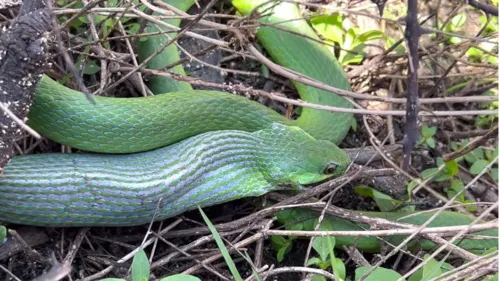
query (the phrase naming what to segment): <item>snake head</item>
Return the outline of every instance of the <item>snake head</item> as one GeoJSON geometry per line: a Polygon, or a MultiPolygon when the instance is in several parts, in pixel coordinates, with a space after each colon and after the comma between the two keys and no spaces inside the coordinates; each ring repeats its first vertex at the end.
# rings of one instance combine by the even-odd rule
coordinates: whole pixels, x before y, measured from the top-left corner
{"type": "Polygon", "coordinates": [[[298,127],[284,125],[276,123],[270,127],[257,132],[263,140],[258,160],[261,171],[267,178],[269,182],[275,185],[291,186],[300,188],[303,185],[313,184],[329,178],[341,175],[345,172],[351,161],[347,154],[341,149],[331,142],[323,140],[317,140],[298,127]]]}

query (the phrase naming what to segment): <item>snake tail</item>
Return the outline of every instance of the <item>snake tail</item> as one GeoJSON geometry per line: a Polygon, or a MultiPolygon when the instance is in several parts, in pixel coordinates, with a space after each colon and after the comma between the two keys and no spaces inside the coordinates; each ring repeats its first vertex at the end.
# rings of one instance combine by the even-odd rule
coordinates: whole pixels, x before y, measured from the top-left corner
{"type": "MultiPolygon", "coordinates": [[[[335,237],[335,246],[341,248],[344,246],[354,246],[361,251],[372,253],[380,253],[382,243],[382,239],[397,247],[408,236],[402,235],[393,235],[395,236],[377,237],[365,237],[339,236],[335,237]]],[[[301,225],[303,230],[314,231],[320,215],[311,210],[295,208],[297,209],[286,209],[277,213],[278,221],[283,224],[289,229],[297,230],[297,224],[301,225]]],[[[467,235],[461,240],[457,240],[454,244],[469,251],[479,253],[492,248],[498,248],[498,229],[490,229],[481,231],[467,235]],[[477,240],[473,236],[478,236],[477,240]]],[[[382,212],[350,211],[370,217],[384,218],[390,221],[413,224],[418,226],[422,225],[436,213],[434,212],[382,212]]],[[[428,228],[454,226],[466,226],[471,224],[474,219],[469,216],[461,213],[450,211],[442,211],[428,226],[428,228]]],[[[364,224],[358,224],[342,218],[326,215],[323,220],[319,229],[327,231],[363,231],[371,228],[364,224]]],[[[416,238],[408,244],[408,248],[430,250],[437,246],[429,240],[416,238]]]]}

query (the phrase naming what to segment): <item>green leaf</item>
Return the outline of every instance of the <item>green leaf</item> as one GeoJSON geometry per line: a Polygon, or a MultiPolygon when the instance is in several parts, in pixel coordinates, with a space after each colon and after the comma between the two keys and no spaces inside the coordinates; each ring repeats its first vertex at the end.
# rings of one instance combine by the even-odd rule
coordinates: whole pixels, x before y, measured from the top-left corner
{"type": "Polygon", "coordinates": [[[426,259],[431,256],[427,254],[424,256],[425,264],[413,274],[409,277],[408,281],[427,281],[432,279],[442,274],[443,273],[454,269],[454,267],[447,263],[443,261],[439,261],[439,262],[432,258],[429,260],[426,259]]]}
{"type": "Polygon", "coordinates": [[[6,242],[7,232],[7,228],[4,226],[0,226],[0,245],[1,245],[6,242]]]}
{"type": "Polygon", "coordinates": [[[100,70],[100,68],[96,63],[94,60],[89,60],[85,65],[83,72],[83,73],[88,75],[92,75],[96,73],[100,70]]]}
{"type": "MultiPolygon", "coordinates": [[[[363,279],[366,281],[395,281],[399,279],[405,280],[400,274],[392,270],[380,267],[377,267],[373,272],[369,274],[367,278],[363,279]]],[[[355,281],[357,281],[361,279],[370,269],[371,271],[371,267],[370,267],[362,266],[364,267],[360,267],[355,270],[355,281]]]]}
{"type": "Polygon", "coordinates": [[[459,172],[459,168],[457,162],[454,160],[450,160],[445,163],[447,169],[446,173],[452,176],[457,175],[459,172]]]}
{"type": "Polygon", "coordinates": [[[117,4],[118,6],[118,1],[116,0],[108,0],[107,3],[108,3],[108,7],[118,7],[117,4]]]}
{"type": "Polygon", "coordinates": [[[185,274],[178,274],[170,276],[161,279],[160,281],[201,281],[200,279],[194,276],[185,274]]]}
{"type": "MultiPolygon", "coordinates": [[[[388,48],[392,47],[396,42],[397,41],[393,38],[389,36],[386,36],[385,43],[387,47],[388,48]]],[[[397,54],[401,54],[405,53],[405,47],[401,44],[399,44],[394,50],[395,53],[397,54]]]]}
{"type": "Polygon", "coordinates": [[[440,172],[433,180],[436,182],[442,182],[448,180],[452,178],[452,176],[446,173],[440,172]]]}
{"type": "Polygon", "coordinates": [[[332,41],[342,45],[343,41],[343,35],[342,22],[343,18],[341,14],[335,14],[331,15],[323,15],[311,18],[311,22],[312,26],[317,32],[330,41],[332,41]]]}
{"type": "Polygon", "coordinates": [[[319,258],[317,257],[313,257],[308,260],[306,265],[308,266],[313,265],[317,265],[321,263],[323,261],[319,258]]]}
{"type": "Polygon", "coordinates": [[[284,246],[288,243],[287,239],[286,239],[282,236],[272,236],[271,239],[272,247],[274,248],[275,246],[279,248],[283,247],[284,246]]]}
{"type": "Polygon", "coordinates": [[[282,262],[286,253],[286,252],[288,248],[287,246],[284,246],[280,248],[277,253],[277,258],[278,262],[282,262]]]}
{"type": "Polygon", "coordinates": [[[498,281],[498,273],[493,274],[495,275],[489,275],[483,279],[481,280],[484,281],[498,281]]]}
{"type": "Polygon", "coordinates": [[[451,19],[451,23],[454,28],[457,28],[461,26],[465,23],[467,16],[463,13],[461,13],[456,15],[451,19]]]}
{"type": "Polygon", "coordinates": [[[421,178],[425,180],[430,178],[436,175],[439,171],[439,169],[437,168],[428,168],[430,169],[423,170],[421,173],[421,178]]]}
{"type": "Polygon", "coordinates": [[[491,168],[490,170],[490,174],[492,178],[494,181],[498,182],[499,172],[498,168],[491,168]]]}
{"type": "Polygon", "coordinates": [[[329,255],[329,251],[328,242],[326,237],[314,237],[312,246],[315,251],[319,254],[322,261],[326,261],[329,255]]]}
{"type": "Polygon", "coordinates": [[[397,207],[403,203],[403,201],[397,200],[379,191],[364,185],[359,185],[354,188],[354,191],[359,194],[365,196],[372,198],[373,198],[377,205],[383,212],[392,211],[397,207]]]}
{"type": "Polygon", "coordinates": [[[364,43],[368,41],[384,38],[384,33],[378,30],[369,30],[359,35],[357,39],[356,40],[355,44],[358,43],[364,43]]]}
{"type": "Polygon", "coordinates": [[[425,139],[429,138],[435,135],[437,131],[437,128],[435,127],[430,127],[426,125],[424,125],[422,129],[422,134],[425,139]]]}
{"type": "Polygon", "coordinates": [[[437,147],[436,146],[435,142],[433,138],[428,138],[427,140],[426,138],[426,143],[429,147],[433,148],[437,147]]]}
{"type": "MultiPolygon", "coordinates": [[[[453,181],[452,179],[451,186],[447,189],[447,193],[448,199],[454,198],[453,197],[464,189],[464,185],[462,182],[462,181],[454,179],[453,181]]],[[[464,193],[460,193],[462,194],[456,199],[458,200],[462,203],[465,198],[465,194],[464,193]]]]}
{"type": "Polygon", "coordinates": [[[483,159],[480,159],[473,163],[469,170],[472,175],[476,175],[480,174],[489,163],[488,161],[483,159]]]}
{"type": "Polygon", "coordinates": [[[481,254],[481,256],[485,256],[492,253],[496,252],[498,249],[496,247],[492,247],[494,248],[491,248],[485,251],[481,254]]]}
{"type": "Polygon", "coordinates": [[[427,281],[436,277],[442,274],[442,271],[440,267],[441,266],[441,262],[436,261],[433,257],[429,259],[430,255],[426,254],[424,257],[423,274],[421,281],[427,281]]]}
{"type": "Polygon", "coordinates": [[[357,130],[357,122],[355,118],[352,118],[351,121],[351,128],[355,133],[357,130]]]}
{"type": "Polygon", "coordinates": [[[133,24],[129,24],[126,26],[126,30],[127,29],[129,34],[135,35],[139,32],[140,28],[140,24],[136,23],[131,23],[133,24]]]}
{"type": "Polygon", "coordinates": [[[462,42],[462,39],[458,37],[452,36],[454,37],[450,37],[449,40],[450,43],[453,44],[457,45],[462,42]]]}
{"type": "Polygon", "coordinates": [[[316,274],[317,275],[314,275],[311,279],[311,281],[325,281],[327,280],[324,276],[316,274]]]}
{"type": "Polygon", "coordinates": [[[338,280],[345,280],[346,274],[346,270],[344,262],[340,259],[338,258],[334,258],[333,261],[333,268],[336,280],[338,275],[338,280]]]}
{"type": "Polygon", "coordinates": [[[211,222],[200,207],[198,205],[198,208],[204,220],[212,234],[217,245],[222,254],[227,265],[233,277],[236,281],[241,281],[243,280],[236,267],[230,255],[221,238],[213,224],[211,222]]]}
{"type": "MultiPolygon", "coordinates": [[[[473,205],[469,205],[465,207],[467,208],[466,209],[470,211],[471,212],[476,212],[477,210],[477,206],[473,205]]],[[[466,201],[465,199],[461,201],[463,202],[461,203],[468,204],[476,203],[476,201],[468,199],[466,201]]]]}
{"type": "Polygon", "coordinates": [[[407,193],[409,194],[413,193],[412,192],[419,184],[420,179],[415,179],[411,181],[407,184],[407,193]]]}
{"type": "Polygon", "coordinates": [[[131,269],[132,281],[139,281],[146,280],[146,281],[149,279],[150,271],[150,267],[148,259],[143,249],[140,249],[135,255],[132,264],[131,269]]]}

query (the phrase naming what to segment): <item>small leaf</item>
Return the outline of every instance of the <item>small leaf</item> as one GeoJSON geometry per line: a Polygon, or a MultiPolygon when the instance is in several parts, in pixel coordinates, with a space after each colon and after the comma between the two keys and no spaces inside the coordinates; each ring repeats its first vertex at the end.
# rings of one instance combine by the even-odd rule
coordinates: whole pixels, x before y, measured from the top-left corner
{"type": "Polygon", "coordinates": [[[364,185],[359,185],[354,188],[354,191],[359,194],[365,196],[373,198],[379,208],[383,211],[392,211],[397,207],[403,203],[403,201],[397,200],[379,191],[364,185]]]}
{"type": "Polygon", "coordinates": [[[311,18],[311,22],[312,26],[317,32],[330,41],[332,41],[342,45],[343,41],[342,14],[334,14],[332,15],[324,15],[318,16],[311,18]]]}
{"type": "Polygon", "coordinates": [[[494,181],[498,182],[499,172],[498,168],[491,168],[490,170],[490,174],[492,178],[494,181]]]}
{"type": "Polygon", "coordinates": [[[280,248],[287,244],[288,243],[287,239],[286,239],[282,236],[272,236],[271,238],[271,242],[273,246],[275,245],[280,248]]]}
{"type": "Polygon", "coordinates": [[[441,172],[433,179],[436,182],[441,182],[451,179],[452,177],[451,175],[441,172]]]}
{"type": "Polygon", "coordinates": [[[117,4],[118,6],[118,1],[116,0],[108,0],[107,3],[108,3],[108,7],[118,7],[117,4]]]}
{"type": "Polygon", "coordinates": [[[465,206],[467,207],[465,208],[471,212],[476,212],[478,207],[473,204],[476,203],[476,201],[468,199],[466,200],[462,200],[462,203],[467,204],[472,204],[472,205],[465,206]]]}
{"type": "Polygon", "coordinates": [[[437,147],[436,146],[435,142],[433,138],[428,138],[427,140],[426,138],[426,142],[429,147],[433,148],[437,147]]]}
{"type": "Polygon", "coordinates": [[[483,159],[480,159],[475,162],[474,163],[470,168],[470,170],[469,170],[472,175],[476,175],[480,174],[489,163],[488,161],[483,159]]]}
{"type": "Polygon", "coordinates": [[[200,279],[194,276],[185,274],[178,274],[170,276],[161,279],[160,281],[201,281],[200,279]]]}
{"type": "Polygon", "coordinates": [[[476,158],[479,159],[484,159],[484,153],[482,148],[480,147],[479,147],[475,149],[470,153],[473,153],[476,158]]]}
{"type": "Polygon", "coordinates": [[[498,273],[493,274],[495,275],[489,275],[483,279],[481,280],[484,281],[498,281],[499,277],[498,279],[498,273]]]}
{"type": "Polygon", "coordinates": [[[132,264],[131,269],[132,281],[142,281],[144,277],[146,281],[149,279],[150,271],[150,267],[148,259],[143,249],[140,249],[135,255],[132,264]]]}
{"type": "Polygon", "coordinates": [[[100,68],[96,63],[94,60],[89,60],[85,65],[84,71],[83,69],[84,74],[91,75],[97,73],[100,69],[100,68]]]}
{"type": "Polygon", "coordinates": [[[453,26],[453,27],[457,28],[461,26],[465,23],[467,17],[466,16],[464,13],[459,13],[461,14],[458,14],[451,19],[451,23],[453,26]]]}
{"type": "Polygon", "coordinates": [[[430,127],[426,125],[424,125],[422,129],[422,134],[426,139],[431,137],[435,135],[437,131],[437,128],[435,127],[430,127]]]}
{"type": "Polygon", "coordinates": [[[308,260],[306,266],[307,264],[307,266],[320,264],[322,262],[321,259],[320,259],[317,257],[313,257],[308,260]]]}
{"type": "MultiPolygon", "coordinates": [[[[453,180],[452,179],[451,186],[447,189],[447,193],[448,199],[454,198],[453,197],[464,189],[464,184],[459,180],[455,180],[457,179],[453,180]]],[[[456,199],[461,202],[462,202],[465,197],[464,198],[465,194],[463,193],[456,199]]]]}
{"type": "Polygon", "coordinates": [[[340,280],[345,280],[346,274],[346,270],[344,262],[340,259],[339,258],[335,258],[333,261],[333,268],[335,273],[335,277],[339,276],[340,280]]]}
{"type": "Polygon", "coordinates": [[[368,41],[384,38],[384,33],[378,30],[369,30],[359,35],[356,41],[360,43],[364,43],[368,41]]]}
{"type": "Polygon", "coordinates": [[[423,180],[426,180],[436,175],[439,171],[439,169],[437,168],[430,168],[421,172],[421,176],[423,180]]]}
{"type": "Polygon", "coordinates": [[[135,35],[139,32],[140,28],[140,24],[136,23],[132,23],[132,24],[127,25],[127,29],[129,34],[135,35]]]}
{"type": "Polygon", "coordinates": [[[327,237],[315,237],[313,240],[313,249],[319,254],[322,261],[326,261],[329,255],[329,251],[328,242],[326,238],[327,237]]]}
{"type": "Polygon", "coordinates": [[[284,246],[278,250],[277,254],[277,258],[278,262],[282,262],[286,253],[288,247],[286,246],[284,246]]]}
{"type": "MultiPolygon", "coordinates": [[[[368,275],[369,276],[363,280],[368,281],[395,281],[399,279],[405,280],[400,274],[392,270],[380,267],[378,267],[368,275]]],[[[370,267],[362,266],[364,267],[360,267],[355,270],[355,281],[357,281],[361,279],[370,269],[371,271],[371,267],[370,267]]]]}
{"type": "Polygon", "coordinates": [[[423,273],[421,281],[427,281],[436,277],[442,274],[442,272],[440,266],[440,262],[437,261],[433,258],[428,258],[431,256],[427,254],[424,257],[423,273]]]}
{"type": "Polygon", "coordinates": [[[457,162],[454,160],[450,160],[445,163],[447,170],[447,174],[451,175],[452,176],[457,175],[459,171],[459,168],[457,162]]]}
{"type": "Polygon", "coordinates": [[[311,279],[311,281],[326,281],[326,278],[325,277],[321,275],[315,274],[311,279]]]}
{"type": "Polygon", "coordinates": [[[355,133],[357,130],[357,122],[355,118],[352,118],[351,121],[351,128],[355,133]]]}

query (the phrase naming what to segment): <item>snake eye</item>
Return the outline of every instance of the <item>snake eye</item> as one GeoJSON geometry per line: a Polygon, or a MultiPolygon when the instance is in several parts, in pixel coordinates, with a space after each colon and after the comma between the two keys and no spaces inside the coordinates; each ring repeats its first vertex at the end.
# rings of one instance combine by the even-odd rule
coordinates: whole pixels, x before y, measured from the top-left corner
{"type": "Polygon", "coordinates": [[[336,171],[337,167],[337,164],[333,163],[328,163],[323,172],[325,174],[332,174],[336,171]]]}

